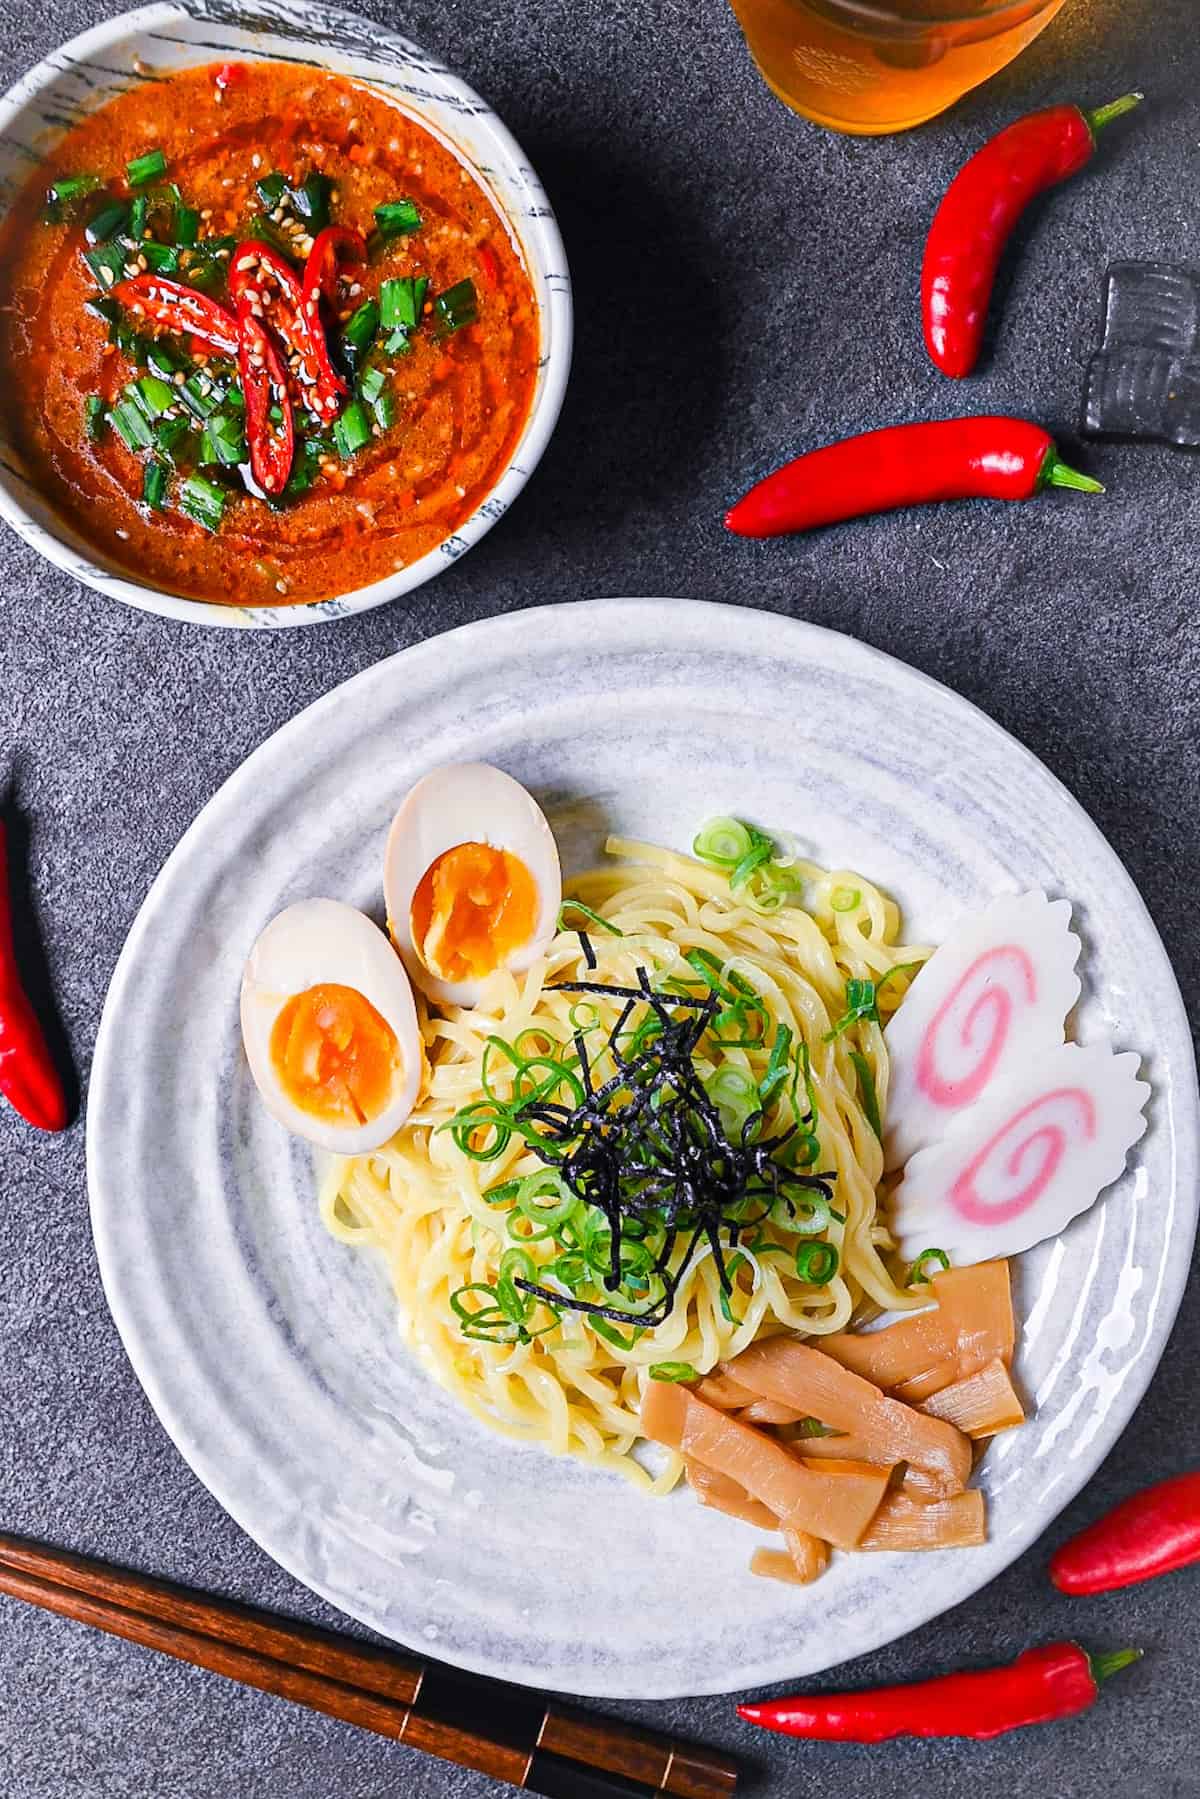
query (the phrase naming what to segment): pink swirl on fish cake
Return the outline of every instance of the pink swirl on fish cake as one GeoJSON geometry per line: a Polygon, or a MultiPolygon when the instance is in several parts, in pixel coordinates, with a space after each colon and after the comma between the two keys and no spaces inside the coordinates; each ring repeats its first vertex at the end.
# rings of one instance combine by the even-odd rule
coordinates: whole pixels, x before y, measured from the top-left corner
{"type": "Polygon", "coordinates": [[[1031,1209],[1050,1184],[1073,1141],[1072,1120],[1062,1121],[1061,1113],[1065,1108],[1076,1112],[1075,1131],[1088,1141],[1096,1136],[1097,1113],[1093,1097],[1082,1088],[1059,1088],[1032,1100],[997,1129],[949,1188],[949,1202],[962,1217],[978,1225],[1000,1225],[1031,1209]],[[998,1198],[987,1198],[980,1188],[979,1179],[991,1163],[1008,1184],[1022,1182],[1018,1189],[998,1198]],[[1056,1106],[1060,1112],[1013,1140],[1017,1133],[1056,1106]]]}
{"type": "Polygon", "coordinates": [[[917,1087],[937,1106],[952,1110],[973,1103],[987,1087],[1003,1053],[1017,1000],[1008,985],[990,984],[1003,969],[1013,986],[1023,985],[1025,1002],[1033,1006],[1037,997],[1036,971],[1032,958],[1020,947],[1009,943],[984,952],[967,969],[936,1011],[920,1044],[916,1073],[917,1087]],[[938,1065],[946,1047],[938,1043],[944,1028],[951,1029],[965,1005],[965,1016],[959,1017],[957,1045],[975,1055],[974,1065],[963,1074],[946,1076],[938,1065]],[[980,1045],[973,1041],[981,1024],[989,1033],[980,1045]],[[970,987],[982,977],[983,989],[971,998],[970,987]]]}

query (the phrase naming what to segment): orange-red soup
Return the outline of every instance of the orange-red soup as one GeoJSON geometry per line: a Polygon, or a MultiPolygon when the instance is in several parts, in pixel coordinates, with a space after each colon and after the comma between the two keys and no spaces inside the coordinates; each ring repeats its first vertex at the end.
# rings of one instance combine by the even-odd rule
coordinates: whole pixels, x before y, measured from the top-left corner
{"type": "MultiPolygon", "coordinates": [[[[217,64],[147,81],[110,102],[65,136],[15,204],[0,234],[0,401],[8,433],[36,482],[82,536],[145,583],[212,602],[258,605],[322,599],[390,577],[450,536],[494,487],[510,459],[531,405],[538,358],[538,315],[529,277],[489,196],[450,151],[378,93],[334,75],[263,62],[236,66],[219,82],[217,64]],[[228,495],[219,527],[210,531],[180,510],[179,491],[189,471],[189,438],[168,464],[165,504],[155,511],[143,499],[147,450],[134,454],[105,419],[89,434],[88,396],[112,408],[141,373],[87,304],[105,291],[83,259],[86,223],[102,196],[87,197],[69,222],[45,222],[46,188],[60,176],[99,174],[111,199],[130,199],[126,164],[159,148],[185,205],[201,212],[200,239],[246,236],[251,219],[266,211],[254,184],[276,169],[297,187],[314,171],[332,179],[331,221],[371,234],[376,207],[409,198],[420,211],[420,227],[378,246],[368,263],[347,265],[334,311],[325,314],[334,351],[341,324],[389,278],[428,276],[426,307],[465,279],[475,286],[477,322],[447,333],[429,309],[409,335],[409,352],[388,356],[381,331],[371,359],[384,370],[394,418],[384,425],[367,404],[372,436],[356,454],[323,453],[309,490],[274,509],[247,491],[236,467],[200,469],[228,495]]],[[[193,368],[204,347],[166,336],[193,368]]],[[[302,276],[304,237],[289,239],[302,276]]],[[[211,297],[229,305],[221,270],[211,297]]]]}

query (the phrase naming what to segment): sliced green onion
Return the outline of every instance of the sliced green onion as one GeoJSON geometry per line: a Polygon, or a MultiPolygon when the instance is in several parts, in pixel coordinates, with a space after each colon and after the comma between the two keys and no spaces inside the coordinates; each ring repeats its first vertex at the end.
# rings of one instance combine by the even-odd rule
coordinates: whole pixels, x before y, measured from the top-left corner
{"type": "Polygon", "coordinates": [[[693,853],[697,858],[720,868],[732,869],[752,847],[750,832],[742,822],[732,817],[717,817],[707,822],[696,835],[693,842],[693,853]]]}
{"type": "MultiPolygon", "coordinates": [[[[290,262],[296,261],[294,246],[290,238],[286,237],[276,222],[267,215],[259,214],[252,218],[247,228],[246,239],[265,243],[290,262]]],[[[204,248],[210,248],[207,239],[204,248]]]]}
{"type": "Polygon", "coordinates": [[[783,1209],[778,1201],[772,1215],[776,1222],[783,1224],[786,1229],[805,1237],[816,1236],[828,1228],[832,1216],[829,1202],[819,1193],[809,1193],[792,1202],[793,1210],[785,1220],[775,1214],[783,1209]]]}
{"type": "MultiPolygon", "coordinates": [[[[741,1322],[733,1312],[726,1288],[722,1285],[718,1288],[720,1308],[725,1321],[736,1327],[741,1322]]],[[[726,1265],[726,1274],[732,1290],[735,1279],[741,1268],[750,1266],[745,1255],[738,1251],[726,1265]]]]}
{"type": "Polygon", "coordinates": [[[333,182],[328,175],[315,171],[308,175],[300,186],[291,189],[291,201],[294,211],[305,221],[310,235],[315,236],[329,224],[330,214],[330,204],[333,182]]]}
{"type": "Polygon", "coordinates": [[[143,413],[131,400],[124,400],[108,413],[108,421],[129,450],[135,453],[152,445],[154,440],[150,425],[143,413]]]}
{"type": "Polygon", "coordinates": [[[845,1012],[825,1035],[825,1041],[831,1041],[858,1022],[879,1022],[876,985],[873,980],[853,978],[847,981],[845,991],[845,1012]]]}
{"type": "Polygon", "coordinates": [[[380,289],[379,300],[382,327],[389,331],[397,329],[412,330],[419,323],[429,282],[427,277],[401,277],[383,281],[380,289]]]}
{"type": "Polygon", "coordinates": [[[109,240],[84,253],[83,259],[103,288],[110,288],[123,276],[126,256],[123,247],[109,240]]]}
{"type": "Polygon", "coordinates": [[[161,510],[165,503],[167,484],[167,470],[162,463],[152,459],[146,464],[143,479],[143,502],[154,510],[161,510]]]}
{"type": "Polygon", "coordinates": [[[105,402],[100,395],[92,394],[85,399],[85,422],[87,435],[90,441],[97,441],[102,434],[104,424],[105,402]]]}
{"type": "Polygon", "coordinates": [[[580,1202],[554,1169],[545,1169],[522,1180],[515,1200],[516,1210],[539,1226],[560,1224],[577,1210],[580,1202]]]}
{"type": "Polygon", "coordinates": [[[390,428],[395,419],[395,403],[394,396],[388,390],[379,394],[371,404],[373,413],[377,427],[381,432],[390,428]]]}
{"type": "Polygon", "coordinates": [[[754,874],[770,861],[774,852],[773,840],[751,828],[752,843],[750,848],[737,864],[730,875],[730,885],[732,890],[737,891],[746,885],[754,874]]]}
{"type": "Polygon", "coordinates": [[[126,173],[130,187],[140,187],[164,175],[167,169],[167,161],[162,150],[157,148],[134,159],[127,164],[126,173]]]}
{"type": "Polygon", "coordinates": [[[861,1105],[868,1121],[877,1138],[882,1141],[882,1124],[874,1078],[870,1065],[865,1056],[857,1050],[851,1050],[850,1059],[858,1075],[861,1105]]]}
{"type": "Polygon", "coordinates": [[[697,1370],[692,1364],[685,1362],[662,1362],[650,1365],[648,1372],[652,1380],[667,1383],[693,1382],[700,1378],[697,1370]]]}
{"type": "Polygon", "coordinates": [[[149,206],[149,200],[147,194],[143,193],[135,197],[129,210],[129,235],[136,239],[141,239],[146,229],[149,206]]]}
{"type": "Polygon", "coordinates": [[[177,391],[179,397],[187,408],[197,419],[204,421],[219,409],[223,401],[223,395],[220,384],[207,374],[197,371],[190,376],[177,391]]]}
{"type": "Polygon", "coordinates": [[[804,1283],[820,1287],[827,1285],[837,1272],[840,1262],[839,1252],[834,1245],[823,1241],[807,1241],[798,1247],[795,1258],[796,1275],[804,1283]]]}
{"type": "Polygon", "coordinates": [[[376,365],[364,369],[359,381],[359,396],[367,402],[373,402],[383,391],[386,384],[386,377],[383,370],[376,365]]]}
{"type": "Polygon", "coordinates": [[[110,341],[115,341],[114,331],[121,318],[119,303],[112,296],[89,294],[84,301],[84,308],[94,315],[103,319],[110,325],[110,341]]]}
{"type": "Polygon", "coordinates": [[[764,1110],[769,1107],[787,1080],[789,1069],[789,1054],[792,1041],[792,1032],[787,1024],[781,1022],[778,1026],[765,1074],[759,1084],[759,1101],[764,1110]]]}
{"type": "Polygon", "coordinates": [[[859,889],[840,886],[832,890],[830,897],[830,904],[833,911],[839,913],[847,913],[857,910],[863,900],[859,889]]]}
{"type": "Polygon", "coordinates": [[[181,459],[177,453],[182,451],[186,441],[190,440],[191,434],[187,420],[180,417],[158,419],[153,428],[155,444],[158,451],[174,461],[181,459]]]}
{"type": "Polygon", "coordinates": [[[90,246],[107,242],[123,230],[130,216],[130,207],[126,202],[112,201],[99,209],[85,227],[84,237],[90,246]]]}
{"type": "Polygon", "coordinates": [[[420,228],[422,221],[422,216],[415,202],[407,198],[375,207],[374,213],[376,228],[380,238],[385,242],[395,237],[407,234],[420,228]]]}
{"type": "Polygon", "coordinates": [[[434,314],[437,320],[440,334],[444,336],[476,322],[478,315],[476,290],[473,280],[466,278],[438,296],[434,303],[434,314]]]}
{"type": "Polygon", "coordinates": [[[46,192],[46,206],[51,222],[59,222],[61,215],[58,209],[69,207],[99,189],[103,185],[99,175],[86,173],[81,175],[60,177],[49,186],[46,192]]]}
{"type": "Polygon", "coordinates": [[[255,189],[263,205],[268,212],[275,209],[289,192],[289,185],[286,176],[278,171],[274,171],[255,182],[255,189]]]}
{"type": "Polygon", "coordinates": [[[949,1256],[941,1248],[931,1247],[920,1252],[908,1269],[905,1285],[910,1287],[921,1284],[928,1284],[932,1277],[926,1270],[926,1264],[931,1262],[935,1263],[939,1271],[949,1270],[951,1265],[949,1256]]]}
{"type": "Polygon", "coordinates": [[[387,354],[391,356],[409,354],[412,350],[413,346],[407,332],[403,329],[395,329],[386,341],[384,347],[387,354]]]}
{"type": "Polygon", "coordinates": [[[579,1001],[570,1007],[568,1016],[573,1029],[581,1033],[587,1033],[599,1027],[600,1017],[598,1008],[589,1001],[579,1001]]]}
{"type": "Polygon", "coordinates": [[[487,1204],[495,1207],[511,1205],[522,1184],[519,1179],[511,1179],[485,1191],[482,1196],[487,1204]]]}
{"type": "Polygon", "coordinates": [[[364,356],[377,335],[380,319],[380,308],[376,301],[368,299],[357,308],[343,328],[343,343],[351,347],[360,357],[364,356]]]}
{"type": "Polygon", "coordinates": [[[704,1082],[706,1093],[720,1111],[731,1136],[740,1137],[744,1124],[753,1114],[761,1109],[758,1088],[750,1075],[735,1063],[725,1061],[704,1082]]]}
{"type": "Polygon", "coordinates": [[[365,411],[359,402],[353,400],[334,424],[333,437],[339,455],[344,458],[350,458],[370,442],[371,430],[365,411]]]}
{"type": "Polygon", "coordinates": [[[182,246],[194,246],[199,240],[200,214],[198,210],[190,207],[182,206],[177,209],[174,231],[175,242],[182,246]]]}
{"type": "Polygon", "coordinates": [[[903,976],[912,976],[924,966],[923,961],[917,960],[895,965],[876,980],[875,985],[876,1001],[886,986],[894,979],[903,976]]]}
{"type": "Polygon", "coordinates": [[[179,500],[182,510],[208,530],[215,531],[219,528],[229,499],[228,492],[199,474],[192,474],[181,485],[179,500]]]}
{"type": "Polygon", "coordinates": [[[179,271],[179,250],[173,245],[145,241],[140,244],[139,254],[145,258],[151,272],[161,274],[173,274],[179,271]]]}
{"type": "Polygon", "coordinates": [[[147,356],[147,364],[150,371],[168,381],[173,380],[174,375],[189,366],[185,359],[164,339],[152,339],[149,344],[147,356]]]}
{"type": "Polygon", "coordinates": [[[211,442],[217,461],[225,466],[238,466],[248,459],[247,443],[241,419],[221,411],[211,416],[207,422],[205,434],[211,442]]]}
{"type": "Polygon", "coordinates": [[[595,927],[617,937],[622,937],[624,932],[591,908],[577,899],[565,898],[560,907],[558,921],[559,931],[573,929],[565,921],[567,912],[576,913],[585,918],[595,927]]]}
{"type": "Polygon", "coordinates": [[[152,420],[162,416],[177,402],[177,392],[174,387],[152,373],[138,379],[135,385],[136,397],[152,420]]]}

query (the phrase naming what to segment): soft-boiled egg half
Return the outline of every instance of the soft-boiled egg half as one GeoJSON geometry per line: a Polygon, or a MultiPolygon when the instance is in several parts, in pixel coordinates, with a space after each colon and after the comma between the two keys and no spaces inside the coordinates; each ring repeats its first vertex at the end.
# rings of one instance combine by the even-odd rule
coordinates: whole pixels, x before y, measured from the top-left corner
{"type": "Polygon", "coordinates": [[[405,970],[383,932],[362,913],[342,902],[318,897],[295,904],[276,916],[259,936],[246,963],[241,990],[241,1024],[249,1068],[268,1111],[290,1131],[332,1152],[349,1155],[369,1152],[381,1146],[404,1124],[418,1097],[424,1070],[424,1053],[412,991],[405,970]]]}
{"type": "Polygon", "coordinates": [[[414,785],[395,816],[385,854],[385,893],[389,930],[413,982],[434,1001],[466,1006],[477,1003],[482,982],[500,968],[522,973],[543,953],[556,932],[561,900],[561,868],[554,838],[543,812],[525,789],[509,775],[487,764],[456,764],[435,770],[414,785]]]}

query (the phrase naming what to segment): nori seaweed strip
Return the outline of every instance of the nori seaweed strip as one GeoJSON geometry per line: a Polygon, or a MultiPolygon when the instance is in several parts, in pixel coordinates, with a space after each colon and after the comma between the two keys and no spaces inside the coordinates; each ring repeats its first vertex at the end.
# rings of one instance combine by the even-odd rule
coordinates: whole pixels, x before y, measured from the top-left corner
{"type": "MultiPolygon", "coordinates": [[[[834,1172],[799,1172],[774,1158],[799,1132],[796,1123],[769,1139],[758,1139],[765,1117],[761,1108],[743,1121],[737,1141],[731,1140],[694,1064],[694,1054],[719,1013],[723,998],[710,989],[703,997],[654,989],[646,968],[638,967],[636,988],[586,980],[557,983],[555,989],[625,1002],[606,1044],[617,1072],[597,1088],[581,1030],[574,1035],[583,1100],[572,1108],[550,1099],[554,1080],[540,1083],[525,1102],[516,1104],[500,1121],[515,1129],[526,1123],[540,1126],[526,1136],[527,1145],[542,1161],[555,1167],[568,1190],[601,1215],[608,1232],[608,1265],[602,1283],[611,1293],[623,1285],[623,1245],[663,1235],[647,1276],[641,1270],[627,1278],[639,1284],[656,1277],[664,1287],[659,1301],[641,1311],[581,1299],[518,1277],[514,1286],[556,1308],[570,1309],[644,1331],[670,1316],[680,1284],[703,1240],[710,1248],[723,1293],[733,1292],[725,1251],[738,1248],[742,1233],[765,1222],[780,1201],[794,1217],[798,1194],[811,1191],[832,1199],[834,1172]],[[633,1033],[635,1048],[627,1055],[620,1042],[638,1005],[648,1009],[633,1033]],[[751,1216],[728,1215],[748,1202],[758,1202],[751,1216]],[[685,1232],[688,1239],[677,1269],[670,1270],[685,1232]]],[[[816,1122],[810,1106],[803,1119],[807,1127],[816,1122]]]]}
{"type": "Polygon", "coordinates": [[[577,934],[587,967],[591,970],[598,968],[598,961],[591,940],[585,932],[579,930],[577,934]]]}

